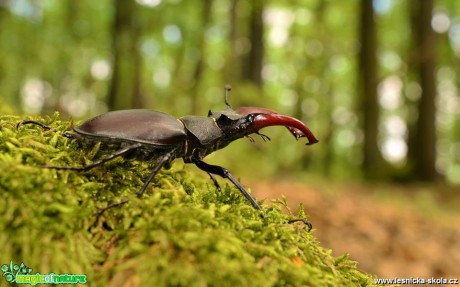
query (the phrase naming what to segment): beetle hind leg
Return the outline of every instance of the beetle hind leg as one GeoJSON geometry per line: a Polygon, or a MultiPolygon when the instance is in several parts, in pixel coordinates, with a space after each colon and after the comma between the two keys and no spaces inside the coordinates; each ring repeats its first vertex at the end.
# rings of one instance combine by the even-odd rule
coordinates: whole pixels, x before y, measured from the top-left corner
{"type": "MultiPolygon", "coordinates": [[[[49,126],[40,122],[33,120],[24,120],[18,123],[17,122],[16,128],[18,129],[24,125],[31,124],[37,125],[44,129],[45,130],[51,130],[56,132],[56,130],[49,126]]],[[[68,132],[62,132],[61,135],[72,140],[78,138],[75,134],[68,132]]]]}
{"type": "Polygon", "coordinates": [[[51,130],[54,128],[50,128],[52,127],[46,125],[43,123],[32,120],[22,120],[24,121],[20,121],[16,126],[16,129],[18,129],[24,125],[28,125],[32,124],[40,127],[45,130],[51,130]]]}
{"type": "Polygon", "coordinates": [[[79,167],[71,166],[45,166],[45,168],[63,170],[87,171],[93,168],[103,164],[120,156],[122,156],[142,146],[142,144],[138,143],[136,143],[128,146],[113,153],[105,157],[90,164],[79,167]]]}
{"type": "Polygon", "coordinates": [[[32,124],[37,125],[46,130],[54,130],[51,127],[40,122],[33,120],[24,120],[20,122],[16,125],[17,130],[18,129],[22,126],[28,124],[32,124]]]}

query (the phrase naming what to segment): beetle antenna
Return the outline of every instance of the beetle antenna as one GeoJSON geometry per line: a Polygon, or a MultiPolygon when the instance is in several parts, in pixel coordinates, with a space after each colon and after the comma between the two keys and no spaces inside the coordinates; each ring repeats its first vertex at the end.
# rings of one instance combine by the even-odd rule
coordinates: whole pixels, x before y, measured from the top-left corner
{"type": "Polygon", "coordinates": [[[231,87],[228,83],[227,86],[226,84],[224,88],[225,90],[225,103],[227,107],[227,108],[232,109],[232,108],[228,101],[228,95],[232,88],[231,87]]]}

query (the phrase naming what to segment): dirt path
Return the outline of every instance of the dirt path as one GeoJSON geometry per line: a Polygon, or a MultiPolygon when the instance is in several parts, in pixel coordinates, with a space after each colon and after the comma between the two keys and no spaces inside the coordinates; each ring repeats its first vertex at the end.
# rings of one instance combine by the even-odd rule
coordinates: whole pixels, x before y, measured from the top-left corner
{"type": "Polygon", "coordinates": [[[359,262],[359,268],[367,272],[375,274],[381,278],[413,278],[417,277],[424,278],[460,278],[460,220],[460,214],[454,213],[450,216],[436,216],[432,217],[422,214],[423,210],[415,210],[411,207],[400,203],[395,204],[388,200],[381,201],[364,187],[345,186],[340,189],[340,193],[331,194],[327,189],[288,182],[270,182],[252,182],[250,186],[256,197],[260,199],[267,198],[278,198],[282,195],[286,196],[292,210],[296,211],[299,203],[303,203],[313,225],[315,234],[325,247],[333,249],[336,256],[349,252],[351,258],[359,262]]]}

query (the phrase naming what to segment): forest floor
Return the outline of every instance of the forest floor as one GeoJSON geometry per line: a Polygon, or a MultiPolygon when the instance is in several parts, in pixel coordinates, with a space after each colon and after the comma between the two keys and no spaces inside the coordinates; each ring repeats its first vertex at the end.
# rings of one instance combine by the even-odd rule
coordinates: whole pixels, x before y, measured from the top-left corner
{"type": "Polygon", "coordinates": [[[314,228],[314,233],[324,247],[332,249],[335,257],[347,252],[352,259],[359,262],[359,268],[380,278],[460,278],[460,212],[459,207],[460,199],[453,187],[399,186],[384,186],[349,183],[338,184],[334,183],[306,185],[285,180],[278,181],[256,181],[248,184],[258,200],[266,198],[266,203],[275,198],[286,197],[292,212],[296,213],[300,203],[304,204],[305,210],[314,228]]]}

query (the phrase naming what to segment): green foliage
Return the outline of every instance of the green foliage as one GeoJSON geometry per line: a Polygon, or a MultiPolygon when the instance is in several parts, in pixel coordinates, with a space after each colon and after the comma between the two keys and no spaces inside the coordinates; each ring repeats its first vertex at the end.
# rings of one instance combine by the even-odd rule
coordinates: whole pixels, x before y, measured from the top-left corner
{"type": "MultiPolygon", "coordinates": [[[[308,233],[302,223],[286,224],[292,216],[281,213],[284,202],[280,201],[272,206],[262,205],[267,217],[262,220],[236,189],[226,187],[223,192],[217,192],[209,181],[175,166],[170,170],[161,170],[141,200],[134,196],[149,172],[148,163],[118,159],[87,172],[63,171],[41,168],[45,165],[81,165],[110,152],[96,146],[90,152],[81,150],[75,142],[61,136],[59,132],[70,130],[73,123],[60,120],[57,113],[47,119],[35,118],[51,126],[58,131],[46,131],[37,126],[27,125],[17,130],[15,125],[21,118],[14,116],[0,116],[0,209],[2,216],[0,223],[0,251],[2,263],[22,262],[37,272],[87,274],[87,283],[92,286],[249,286],[373,286],[373,278],[359,271],[355,262],[349,260],[346,255],[334,258],[329,250],[322,248],[314,237],[314,232],[308,233]],[[96,221],[95,212],[109,203],[119,201],[125,198],[131,200],[126,205],[109,210],[96,221]]],[[[299,216],[304,216],[303,208],[299,208],[299,216]]]]}

